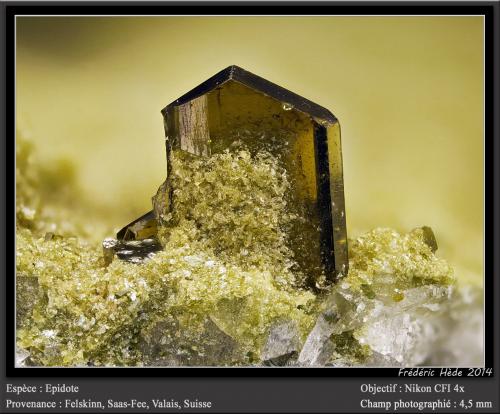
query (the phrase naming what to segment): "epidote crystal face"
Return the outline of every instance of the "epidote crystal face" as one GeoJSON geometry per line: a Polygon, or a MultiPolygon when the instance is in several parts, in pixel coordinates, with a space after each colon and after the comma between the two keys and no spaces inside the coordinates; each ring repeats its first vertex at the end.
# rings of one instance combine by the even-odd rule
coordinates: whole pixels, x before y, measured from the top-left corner
{"type": "MultiPolygon", "coordinates": [[[[285,196],[287,203],[287,213],[293,216],[286,230],[286,244],[293,252],[295,266],[298,271],[308,275],[312,284],[321,278],[331,281],[347,272],[348,265],[344,202],[342,163],[339,125],[336,118],[327,110],[295,94],[233,65],[216,75],[165,108],[162,112],[164,116],[168,164],[167,179],[153,199],[155,217],[159,226],[169,225],[167,217],[176,213],[176,192],[179,188],[175,178],[179,173],[176,169],[194,168],[194,158],[205,158],[228,152],[237,154],[242,150],[252,158],[261,157],[264,153],[273,158],[276,170],[283,170],[289,183],[285,196]]],[[[144,230],[148,226],[139,229],[136,221],[122,231],[119,237],[134,233],[144,230]]],[[[255,225],[259,225],[260,215],[254,215],[255,225]]],[[[245,232],[244,228],[232,228],[231,231],[245,232]]],[[[235,202],[234,209],[246,208],[235,202]]]]}

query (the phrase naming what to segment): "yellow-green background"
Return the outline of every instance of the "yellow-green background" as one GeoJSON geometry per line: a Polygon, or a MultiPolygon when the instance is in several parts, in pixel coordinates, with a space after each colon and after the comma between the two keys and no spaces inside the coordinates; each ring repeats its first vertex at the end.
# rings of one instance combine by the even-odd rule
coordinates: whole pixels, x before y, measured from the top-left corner
{"type": "Polygon", "coordinates": [[[350,238],[376,226],[389,226],[404,231],[420,225],[429,225],[435,230],[440,246],[439,255],[451,260],[460,278],[481,283],[483,259],[483,17],[322,17],[56,17],[17,17],[17,129],[35,142],[39,163],[63,157],[72,160],[84,194],[94,201],[96,208],[88,211],[88,220],[112,219],[111,227],[118,228],[150,209],[150,198],[164,178],[166,169],[161,108],[224,67],[236,64],[329,108],[341,120],[348,228],[350,238]]]}

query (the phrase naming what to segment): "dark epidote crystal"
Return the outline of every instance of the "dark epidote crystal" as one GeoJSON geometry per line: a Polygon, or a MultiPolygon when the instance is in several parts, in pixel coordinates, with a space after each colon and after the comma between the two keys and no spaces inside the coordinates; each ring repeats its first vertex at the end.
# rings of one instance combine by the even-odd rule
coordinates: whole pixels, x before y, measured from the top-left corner
{"type": "Polygon", "coordinates": [[[263,150],[278,158],[286,170],[292,185],[289,204],[293,213],[297,218],[287,231],[288,235],[287,243],[294,253],[297,270],[310,276],[312,282],[320,280],[322,276],[331,281],[348,272],[347,242],[340,129],[338,121],[330,111],[294,93],[236,66],[230,66],[204,82],[163,109],[167,156],[167,179],[153,199],[153,210],[122,229],[117,236],[119,240],[137,240],[153,237],[159,226],[166,226],[164,217],[175,210],[175,186],[170,179],[174,163],[169,161],[179,151],[202,157],[207,157],[237,147],[244,147],[254,154],[263,150]]]}

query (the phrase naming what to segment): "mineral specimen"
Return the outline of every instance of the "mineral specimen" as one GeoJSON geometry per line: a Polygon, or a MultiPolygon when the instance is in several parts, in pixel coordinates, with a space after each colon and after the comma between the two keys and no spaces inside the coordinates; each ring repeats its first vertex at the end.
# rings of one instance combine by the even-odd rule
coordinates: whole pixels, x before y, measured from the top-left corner
{"type": "Polygon", "coordinates": [[[434,255],[437,246],[431,228],[416,229],[404,237],[389,229],[378,229],[358,238],[352,245],[351,270],[347,277],[333,288],[327,299],[320,305],[324,310],[319,316],[315,326],[309,335],[299,356],[298,363],[304,365],[346,364],[353,363],[369,365],[421,365],[429,356],[434,345],[444,333],[435,328],[443,314],[449,311],[451,295],[454,283],[453,271],[448,264],[434,255]]]}
{"type": "MultiPolygon", "coordinates": [[[[154,211],[132,222],[118,233],[118,239],[151,237],[156,229],[165,235],[165,228],[171,224],[169,216],[177,214],[179,185],[175,180],[178,168],[196,169],[196,157],[204,158],[234,150],[234,146],[243,146],[248,156],[254,157],[258,154],[269,154],[281,169],[286,170],[288,183],[288,203],[293,215],[286,233],[288,248],[293,250],[295,268],[306,275],[311,285],[315,285],[320,279],[331,282],[348,272],[347,240],[345,218],[342,161],[339,124],[336,118],[326,109],[285,89],[236,66],[230,66],[204,82],[163,109],[167,155],[167,179],[153,199],[154,211]]],[[[211,186],[206,186],[193,202],[210,197],[211,186]]],[[[236,229],[245,233],[245,227],[236,229]]]]}
{"type": "MultiPolygon", "coordinates": [[[[103,246],[86,241],[85,232],[78,232],[78,238],[58,230],[67,228],[53,219],[46,221],[45,203],[30,203],[32,195],[41,193],[36,172],[30,181],[23,179],[24,171],[19,169],[18,214],[16,240],[17,362],[19,366],[211,366],[357,366],[364,365],[477,364],[482,358],[482,311],[480,290],[468,290],[457,286],[450,265],[436,255],[437,244],[430,228],[418,228],[405,235],[390,229],[376,229],[350,241],[350,272],[336,284],[323,284],[320,277],[312,287],[309,276],[296,262],[296,250],[291,248],[288,233],[299,219],[290,195],[293,181],[281,158],[266,150],[253,151],[241,143],[237,143],[226,151],[199,158],[173,149],[171,161],[176,208],[162,217],[163,223],[157,232],[161,246],[154,239],[132,240],[106,240],[103,246]],[[30,220],[21,211],[23,206],[35,210],[30,220]],[[130,260],[112,260],[117,254],[130,260]]],[[[171,195],[160,188],[161,197],[171,195]]]]}
{"type": "Polygon", "coordinates": [[[293,320],[288,320],[276,321],[271,327],[266,342],[262,351],[261,358],[265,365],[278,366],[282,366],[296,359],[301,345],[301,338],[300,333],[296,324],[293,320]]]}
{"type": "Polygon", "coordinates": [[[460,318],[453,309],[476,310],[480,315],[480,306],[464,303],[457,295],[460,305],[447,299],[454,282],[450,267],[434,255],[421,236],[420,229],[402,236],[391,230],[381,229],[362,236],[353,242],[350,275],[328,292],[316,295],[277,278],[285,270],[279,263],[273,268],[267,259],[267,252],[260,251],[261,260],[252,252],[254,264],[246,267],[242,256],[222,259],[214,250],[213,240],[205,240],[196,225],[187,220],[171,230],[164,250],[138,264],[114,261],[106,267],[97,249],[93,251],[73,240],[57,239],[47,241],[33,238],[27,231],[18,232],[18,270],[37,278],[41,292],[47,299],[37,303],[18,331],[18,347],[30,353],[27,363],[37,365],[222,365],[330,365],[334,366],[371,365],[405,365],[439,359],[432,351],[433,344],[445,345],[452,325],[456,336],[460,330],[456,325],[460,318]]]}
{"type": "Polygon", "coordinates": [[[121,241],[111,238],[107,238],[102,242],[103,250],[103,256],[106,266],[112,262],[115,255],[122,260],[131,262],[138,263],[149,257],[150,257],[163,248],[156,238],[150,238],[138,240],[121,241]]]}

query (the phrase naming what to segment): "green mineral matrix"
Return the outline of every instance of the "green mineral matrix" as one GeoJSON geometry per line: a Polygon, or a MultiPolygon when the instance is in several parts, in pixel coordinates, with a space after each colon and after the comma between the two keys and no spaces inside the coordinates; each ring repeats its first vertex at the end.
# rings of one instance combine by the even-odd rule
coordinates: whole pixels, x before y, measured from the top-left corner
{"type": "MultiPolygon", "coordinates": [[[[341,155],[338,123],[321,120],[313,104],[279,88],[273,91],[286,102],[262,93],[268,82],[232,66],[165,109],[168,161],[167,179],[153,198],[153,210],[117,233],[125,246],[159,240],[162,250],[134,262],[104,257],[100,247],[85,243],[83,233],[72,236],[49,233],[43,219],[45,206],[29,204],[39,188],[35,173],[18,162],[17,237],[17,346],[24,365],[69,366],[148,366],[355,365],[375,362],[383,354],[385,363],[401,364],[409,359],[402,351],[410,349],[411,341],[400,349],[387,349],[387,344],[379,344],[379,323],[383,316],[404,332],[414,332],[422,319],[442,314],[454,283],[452,268],[434,255],[437,246],[430,228],[419,228],[403,236],[390,229],[377,229],[351,241],[348,259],[343,196],[341,155]],[[315,113],[316,118],[304,114],[304,110],[315,113]]],[[[120,254],[133,254],[124,247],[120,254]]]]}

